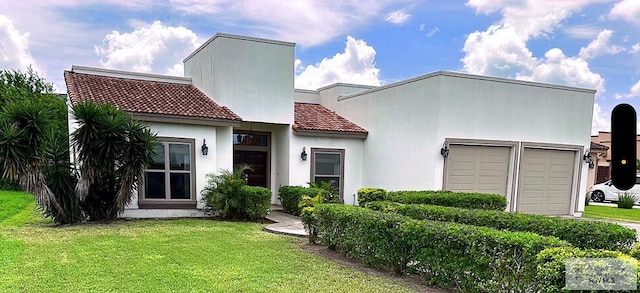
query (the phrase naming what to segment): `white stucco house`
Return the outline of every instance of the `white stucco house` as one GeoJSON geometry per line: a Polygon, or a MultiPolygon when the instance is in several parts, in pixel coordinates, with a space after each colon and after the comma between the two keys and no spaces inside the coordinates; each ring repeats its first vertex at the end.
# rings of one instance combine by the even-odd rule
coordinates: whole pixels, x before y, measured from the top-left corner
{"type": "MultiPolygon", "coordinates": [[[[305,185],[310,181],[336,180],[344,204],[357,204],[356,191],[361,187],[381,187],[390,190],[445,190],[490,192],[504,195],[508,201],[508,210],[554,215],[582,215],[588,166],[582,158],[589,147],[594,90],[450,72],[437,72],[378,87],[338,83],[314,90],[295,90],[294,85],[294,43],[217,33],[184,60],[184,78],[74,66],[64,74],[71,103],[87,100],[112,103],[149,124],[162,143],[157,149],[160,154],[147,172],[135,199],[125,212],[126,217],[195,216],[201,213],[200,192],[206,184],[206,174],[233,168],[234,164],[249,163],[256,169],[249,177],[249,184],[269,187],[273,193],[272,203],[278,203],[277,190],[281,185],[305,185]]],[[[70,132],[75,129],[74,121],[70,121],[70,132]]]]}

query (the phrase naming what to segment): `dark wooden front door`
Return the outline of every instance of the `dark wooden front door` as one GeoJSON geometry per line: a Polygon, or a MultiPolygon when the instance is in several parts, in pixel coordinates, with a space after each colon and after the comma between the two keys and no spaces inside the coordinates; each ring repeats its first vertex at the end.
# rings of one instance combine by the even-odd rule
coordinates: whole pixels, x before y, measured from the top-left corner
{"type": "Polygon", "coordinates": [[[268,153],[263,151],[256,151],[238,150],[234,150],[234,160],[233,162],[234,166],[241,164],[246,164],[250,165],[253,169],[253,171],[246,171],[247,176],[248,180],[248,185],[255,186],[268,187],[267,183],[268,159],[268,153]]]}

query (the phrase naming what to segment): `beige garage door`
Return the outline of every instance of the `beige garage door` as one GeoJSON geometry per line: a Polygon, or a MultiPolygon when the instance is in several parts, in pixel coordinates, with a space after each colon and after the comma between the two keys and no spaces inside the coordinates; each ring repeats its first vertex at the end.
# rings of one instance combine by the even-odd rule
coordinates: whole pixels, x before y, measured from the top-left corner
{"type": "Polygon", "coordinates": [[[573,182],[575,157],[575,151],[568,151],[525,148],[522,154],[520,169],[519,190],[517,201],[517,210],[522,212],[549,215],[566,215],[570,213],[570,206],[573,182]]]}
{"type": "Polygon", "coordinates": [[[451,145],[449,155],[446,162],[445,187],[446,190],[457,191],[495,193],[507,196],[507,191],[510,155],[511,147],[488,146],[451,145]]]}

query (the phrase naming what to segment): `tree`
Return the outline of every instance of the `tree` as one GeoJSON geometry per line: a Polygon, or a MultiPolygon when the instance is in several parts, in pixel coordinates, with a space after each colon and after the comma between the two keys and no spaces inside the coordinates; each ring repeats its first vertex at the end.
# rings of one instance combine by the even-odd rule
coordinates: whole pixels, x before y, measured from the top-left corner
{"type": "Polygon", "coordinates": [[[63,178],[73,185],[73,178],[69,166],[66,105],[64,100],[53,94],[53,85],[37,75],[30,67],[26,73],[4,70],[0,72],[0,179],[17,182],[24,191],[34,194],[36,201],[46,216],[50,216],[58,223],[73,223],[82,218],[74,199],[73,189],[63,189],[61,184],[55,185],[54,191],[49,188],[50,179],[61,183],[63,178]],[[67,168],[63,168],[61,165],[67,164],[67,168]]]}
{"type": "Polygon", "coordinates": [[[80,168],[80,176],[76,190],[79,199],[83,210],[90,221],[107,221],[114,220],[124,209],[131,200],[133,192],[144,173],[154,154],[153,148],[156,142],[155,136],[146,125],[134,119],[124,111],[109,104],[96,104],[89,102],[74,104],[72,112],[80,127],[71,135],[72,144],[76,147],[78,153],[77,157],[80,168]]]}

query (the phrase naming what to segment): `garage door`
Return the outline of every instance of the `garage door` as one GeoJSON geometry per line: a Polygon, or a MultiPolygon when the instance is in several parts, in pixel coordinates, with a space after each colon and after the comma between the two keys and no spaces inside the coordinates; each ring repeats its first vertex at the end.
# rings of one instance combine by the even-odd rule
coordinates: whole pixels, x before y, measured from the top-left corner
{"type": "Polygon", "coordinates": [[[569,151],[525,148],[522,154],[520,169],[519,190],[517,202],[517,210],[522,212],[549,215],[568,215],[570,211],[570,207],[574,173],[575,151],[569,151]]]}
{"type": "Polygon", "coordinates": [[[511,147],[486,146],[450,145],[450,151],[446,162],[445,187],[446,190],[457,191],[495,193],[507,196],[507,191],[509,167],[511,147]]]}

